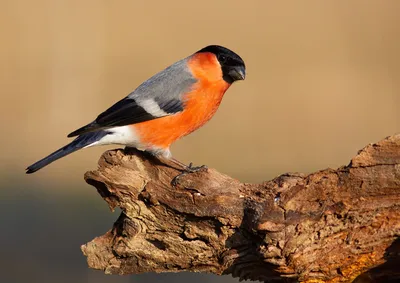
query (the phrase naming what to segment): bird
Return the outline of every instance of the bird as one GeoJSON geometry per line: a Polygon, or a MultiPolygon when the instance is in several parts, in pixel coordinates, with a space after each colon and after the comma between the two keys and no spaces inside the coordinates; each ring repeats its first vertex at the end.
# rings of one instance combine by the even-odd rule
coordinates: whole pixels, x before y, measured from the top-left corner
{"type": "Polygon", "coordinates": [[[33,173],[55,161],[80,149],[101,145],[117,144],[147,152],[159,159],[164,164],[173,164],[182,169],[182,174],[195,172],[207,167],[205,165],[197,167],[192,166],[192,163],[188,166],[173,158],[170,149],[172,143],[198,129],[210,120],[217,110],[225,93],[234,82],[244,80],[246,75],[246,68],[243,59],[237,54],[228,48],[218,45],[210,45],[203,48],[189,56],[174,63],[142,83],[135,90],[103,112],[92,122],[70,133],[67,137],[76,137],[73,141],[26,168],[27,175],[33,173]]]}

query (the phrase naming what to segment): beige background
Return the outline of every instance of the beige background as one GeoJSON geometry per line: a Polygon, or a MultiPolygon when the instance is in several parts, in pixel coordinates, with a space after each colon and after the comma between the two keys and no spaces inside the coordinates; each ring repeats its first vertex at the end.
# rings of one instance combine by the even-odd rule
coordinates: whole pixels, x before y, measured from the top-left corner
{"type": "MultiPolygon", "coordinates": [[[[82,180],[83,172],[95,168],[100,154],[109,147],[93,148],[75,153],[30,176],[24,175],[24,168],[68,142],[66,134],[90,121],[149,77],[174,62],[209,44],[221,44],[239,53],[247,64],[247,79],[232,86],[227,93],[216,116],[202,129],[176,143],[172,148],[174,156],[182,161],[208,165],[246,182],[261,182],[288,171],[310,172],[328,167],[337,167],[348,163],[361,147],[400,131],[400,30],[400,1],[184,1],[120,1],[0,0],[0,14],[1,156],[0,170],[2,199],[7,205],[3,206],[2,221],[13,228],[5,240],[15,244],[13,254],[22,247],[14,240],[29,214],[32,218],[28,234],[38,230],[37,221],[42,221],[44,231],[64,231],[66,224],[47,217],[71,219],[71,212],[82,221],[82,228],[70,223],[63,238],[65,249],[74,249],[71,262],[50,273],[36,269],[36,276],[43,282],[50,279],[60,282],[69,275],[76,282],[103,282],[101,276],[91,279],[77,245],[108,229],[114,214],[107,223],[98,219],[96,233],[90,227],[97,215],[110,216],[101,200],[82,180]],[[68,241],[71,231],[88,231],[85,238],[77,236],[77,243],[68,241]],[[90,216],[92,209],[84,203],[91,203],[97,210],[90,216]],[[46,213],[50,202],[55,210],[46,213]]],[[[42,268],[50,261],[60,262],[60,254],[36,256],[31,250],[31,260],[27,260],[24,266],[32,266],[32,262],[42,262],[42,268]]],[[[16,258],[5,265],[9,270],[18,266],[16,258]]],[[[7,282],[23,278],[8,273],[7,282]]],[[[122,282],[130,282],[132,277],[123,277],[122,282]]]]}

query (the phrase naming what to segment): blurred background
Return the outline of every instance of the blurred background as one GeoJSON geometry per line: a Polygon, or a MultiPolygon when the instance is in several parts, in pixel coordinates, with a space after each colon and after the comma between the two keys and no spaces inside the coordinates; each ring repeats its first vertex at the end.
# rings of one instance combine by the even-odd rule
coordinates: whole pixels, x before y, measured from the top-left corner
{"type": "Polygon", "coordinates": [[[335,168],[346,164],[365,145],[400,131],[400,1],[250,1],[179,1],[35,0],[0,0],[0,74],[1,94],[0,215],[1,233],[0,282],[14,283],[25,282],[124,282],[237,282],[229,276],[220,277],[201,274],[152,274],[125,276],[106,276],[100,271],[87,270],[85,257],[80,253],[80,245],[107,231],[119,213],[111,213],[96,191],[83,181],[83,173],[97,167],[97,162],[103,151],[114,147],[100,147],[79,151],[32,175],[25,175],[24,168],[67,143],[67,134],[94,119],[98,114],[129,93],[143,81],[170,64],[209,44],[219,44],[230,48],[242,56],[247,65],[247,79],[232,86],[228,91],[217,114],[205,127],[176,143],[171,149],[175,157],[185,163],[205,164],[245,182],[261,182],[288,171],[310,172],[329,167],[335,168]]]}

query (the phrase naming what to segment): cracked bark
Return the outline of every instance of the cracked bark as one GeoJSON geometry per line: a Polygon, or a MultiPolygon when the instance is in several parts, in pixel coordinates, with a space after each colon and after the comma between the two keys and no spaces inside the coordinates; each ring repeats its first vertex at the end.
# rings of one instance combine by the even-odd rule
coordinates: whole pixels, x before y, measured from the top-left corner
{"type": "Polygon", "coordinates": [[[400,135],[394,135],[374,144],[367,146],[352,159],[349,165],[336,170],[328,169],[309,174],[288,173],[261,184],[242,183],[213,169],[188,175],[181,179],[178,187],[171,187],[170,182],[179,172],[162,164],[144,153],[132,150],[112,150],[104,153],[100,160],[98,169],[86,173],[85,180],[96,188],[112,209],[120,207],[122,212],[112,229],[103,235],[82,246],[82,251],[87,257],[89,267],[102,270],[111,274],[134,274],[148,272],[169,272],[190,271],[229,274],[239,278],[272,282],[352,282],[381,282],[400,279],[400,246],[398,238],[400,233],[400,135]]]}

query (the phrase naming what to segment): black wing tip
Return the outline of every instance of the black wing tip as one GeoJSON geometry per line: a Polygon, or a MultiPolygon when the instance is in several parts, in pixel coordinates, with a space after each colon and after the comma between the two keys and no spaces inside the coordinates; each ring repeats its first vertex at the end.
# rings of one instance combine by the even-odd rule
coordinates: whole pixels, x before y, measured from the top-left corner
{"type": "Polygon", "coordinates": [[[98,129],[97,124],[96,122],[92,122],[74,131],[67,135],[68,138],[78,136],[85,133],[98,129]]]}
{"type": "Polygon", "coordinates": [[[77,131],[73,131],[75,132],[72,132],[66,136],[69,138],[74,137],[79,135],[79,132],[77,131]]]}

